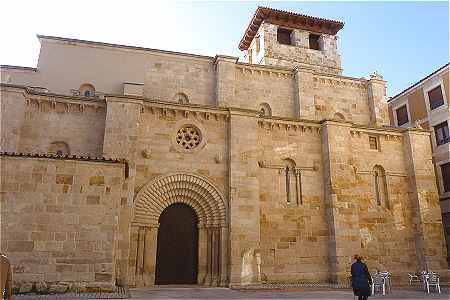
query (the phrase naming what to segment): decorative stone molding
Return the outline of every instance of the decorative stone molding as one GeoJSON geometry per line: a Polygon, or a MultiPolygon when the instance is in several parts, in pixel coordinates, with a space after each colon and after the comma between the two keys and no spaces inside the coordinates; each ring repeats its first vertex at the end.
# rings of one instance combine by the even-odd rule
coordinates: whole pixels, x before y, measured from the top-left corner
{"type": "Polygon", "coordinates": [[[179,147],[181,147],[186,150],[191,150],[195,148],[201,143],[202,139],[202,134],[200,130],[195,126],[193,125],[187,124],[179,128],[176,135],[176,143],[177,143],[179,147]]]}
{"type": "Polygon", "coordinates": [[[105,111],[105,104],[99,101],[86,101],[74,99],[71,101],[67,99],[58,99],[54,97],[30,97],[25,99],[25,105],[34,108],[37,110],[43,110],[45,106],[49,110],[55,111],[61,104],[64,108],[64,112],[68,113],[71,112],[85,112],[87,107],[93,108],[95,112],[105,111]]]}
{"type": "MultiPolygon", "coordinates": [[[[406,173],[398,172],[393,172],[385,171],[385,175],[387,176],[396,177],[408,177],[410,176],[406,173]]],[[[355,166],[354,168],[355,174],[362,175],[369,175],[373,176],[374,175],[374,171],[372,170],[358,170],[355,166]]]]}
{"type": "Polygon", "coordinates": [[[49,159],[70,160],[85,161],[94,162],[117,163],[122,163],[127,164],[126,160],[118,158],[95,157],[76,155],[71,155],[67,154],[59,155],[52,153],[25,153],[19,152],[21,153],[15,152],[0,152],[0,156],[11,157],[25,158],[38,159],[42,158],[49,159]]]}
{"type": "Polygon", "coordinates": [[[205,147],[207,143],[207,130],[205,126],[194,117],[187,120],[183,118],[178,120],[174,125],[171,138],[171,143],[173,147],[176,151],[189,154],[190,153],[195,153],[199,151],[205,147]],[[190,133],[191,129],[195,133],[190,133]],[[185,129],[190,132],[184,132],[185,129]]]}
{"type": "Polygon", "coordinates": [[[225,199],[209,180],[201,176],[194,174],[184,174],[179,173],[160,176],[152,180],[140,190],[136,196],[133,223],[134,225],[155,227],[158,223],[159,217],[164,209],[174,203],[184,203],[192,207],[196,212],[198,216],[200,225],[211,226],[225,226],[226,222],[226,208],[225,199]]]}
{"type": "Polygon", "coordinates": [[[315,133],[320,134],[320,125],[310,124],[300,124],[292,122],[293,123],[284,122],[276,120],[263,119],[259,119],[258,122],[259,126],[262,128],[270,131],[276,129],[280,130],[282,129],[286,131],[291,131],[302,133],[308,132],[311,133],[315,133]]]}
{"type": "Polygon", "coordinates": [[[222,154],[218,154],[214,156],[214,162],[217,164],[219,164],[223,162],[223,156],[222,154]]]}
{"type": "Polygon", "coordinates": [[[142,150],[142,156],[146,159],[152,158],[151,157],[151,150],[147,149],[143,149],[145,150],[142,150]]]}
{"type": "Polygon", "coordinates": [[[377,71],[375,71],[371,74],[370,75],[370,79],[373,80],[373,79],[378,80],[383,80],[383,76],[377,71]]]}
{"type": "Polygon", "coordinates": [[[185,118],[200,118],[207,121],[210,120],[218,121],[222,120],[225,121],[229,120],[228,111],[217,111],[198,108],[192,107],[179,107],[173,106],[168,103],[167,105],[162,104],[150,103],[146,102],[141,111],[143,113],[149,113],[154,114],[165,117],[175,117],[179,115],[185,118]]]}
{"type": "Polygon", "coordinates": [[[357,80],[343,77],[320,76],[317,75],[313,77],[313,81],[316,86],[319,84],[324,85],[336,87],[349,87],[361,89],[367,89],[367,82],[364,80],[357,80]]]}
{"type": "Polygon", "coordinates": [[[260,66],[256,66],[244,64],[241,64],[236,67],[242,74],[255,75],[273,77],[289,79],[293,77],[294,75],[292,71],[293,70],[286,70],[270,68],[270,69],[266,67],[266,68],[260,66]]]}
{"type": "MultiPolygon", "coordinates": [[[[283,165],[273,164],[269,164],[265,161],[258,161],[258,166],[261,168],[275,169],[283,171],[285,168],[285,166],[283,165]]],[[[317,166],[307,167],[306,166],[304,167],[296,166],[295,169],[297,171],[317,171],[317,166]]]]}
{"type": "Polygon", "coordinates": [[[379,136],[383,136],[386,141],[402,141],[402,135],[398,134],[393,134],[382,131],[373,131],[365,130],[354,129],[350,130],[350,133],[353,138],[360,138],[364,135],[374,134],[375,135],[379,136]]]}
{"type": "Polygon", "coordinates": [[[289,167],[285,164],[286,165],[269,164],[265,161],[258,161],[259,168],[264,168],[277,170],[279,180],[284,181],[285,186],[286,198],[287,199],[286,204],[289,206],[293,204],[298,205],[303,205],[303,188],[302,171],[317,171],[316,166],[310,167],[300,167],[296,166],[294,161],[290,159],[286,159],[288,164],[290,165],[289,167]],[[290,179],[292,175],[293,179],[290,179]]]}

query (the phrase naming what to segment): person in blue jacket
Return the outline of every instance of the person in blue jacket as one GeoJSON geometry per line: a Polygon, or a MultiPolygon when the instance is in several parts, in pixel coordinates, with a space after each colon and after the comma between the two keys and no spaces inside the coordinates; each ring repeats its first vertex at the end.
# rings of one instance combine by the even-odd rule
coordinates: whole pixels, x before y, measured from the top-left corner
{"type": "Polygon", "coordinates": [[[369,272],[366,264],[362,262],[362,257],[358,255],[354,255],[355,262],[351,265],[352,285],[353,291],[355,296],[358,296],[358,300],[367,300],[371,293],[369,284],[372,284],[371,276],[369,272]]]}

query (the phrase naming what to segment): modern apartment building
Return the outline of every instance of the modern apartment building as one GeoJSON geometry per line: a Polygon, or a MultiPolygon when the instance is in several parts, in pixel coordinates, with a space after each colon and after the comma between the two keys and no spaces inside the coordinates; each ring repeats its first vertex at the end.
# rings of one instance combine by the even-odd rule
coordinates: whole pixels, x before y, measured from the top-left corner
{"type": "Polygon", "coordinates": [[[449,95],[449,68],[450,62],[440,68],[403,91],[389,100],[389,111],[391,124],[400,127],[420,127],[431,130],[431,140],[433,152],[433,162],[435,166],[438,189],[439,190],[442,215],[446,236],[448,249],[450,249],[450,136],[449,132],[450,116],[449,95]]]}

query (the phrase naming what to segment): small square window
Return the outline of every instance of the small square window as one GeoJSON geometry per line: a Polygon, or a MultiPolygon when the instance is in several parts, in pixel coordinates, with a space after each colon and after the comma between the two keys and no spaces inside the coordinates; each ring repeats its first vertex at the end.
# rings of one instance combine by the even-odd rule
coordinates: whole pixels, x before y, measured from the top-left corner
{"type": "Polygon", "coordinates": [[[309,37],[309,45],[310,49],[317,50],[321,50],[320,47],[320,42],[319,44],[320,39],[320,35],[314,34],[310,34],[309,37]]]}
{"type": "Polygon", "coordinates": [[[370,149],[377,150],[379,149],[378,140],[376,136],[369,136],[369,141],[370,149]]]}
{"type": "Polygon", "coordinates": [[[277,31],[277,41],[281,44],[290,45],[292,44],[291,40],[291,36],[292,30],[287,29],[283,28],[278,28],[277,31]]]}
{"type": "Polygon", "coordinates": [[[428,93],[430,108],[430,110],[433,110],[443,105],[444,104],[444,100],[442,92],[441,86],[439,86],[429,91],[428,93]]]}
{"type": "Polygon", "coordinates": [[[437,146],[442,145],[450,142],[449,130],[447,121],[444,122],[436,126],[434,126],[434,130],[436,139],[437,146]]]}
{"type": "Polygon", "coordinates": [[[397,121],[397,125],[400,126],[405,124],[409,122],[407,107],[408,106],[404,105],[402,106],[396,110],[397,121]]]}

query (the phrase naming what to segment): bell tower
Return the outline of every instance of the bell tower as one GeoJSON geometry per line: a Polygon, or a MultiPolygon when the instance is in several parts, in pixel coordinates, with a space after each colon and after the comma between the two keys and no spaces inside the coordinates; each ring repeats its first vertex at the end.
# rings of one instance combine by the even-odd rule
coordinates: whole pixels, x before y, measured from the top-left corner
{"type": "Polygon", "coordinates": [[[258,7],[249,24],[239,44],[239,50],[246,51],[245,62],[253,64],[270,65],[288,67],[300,67],[309,68],[321,73],[342,74],[341,63],[340,56],[337,51],[336,35],[339,30],[343,28],[344,23],[338,21],[330,20],[274,9],[263,7],[258,7]]]}

